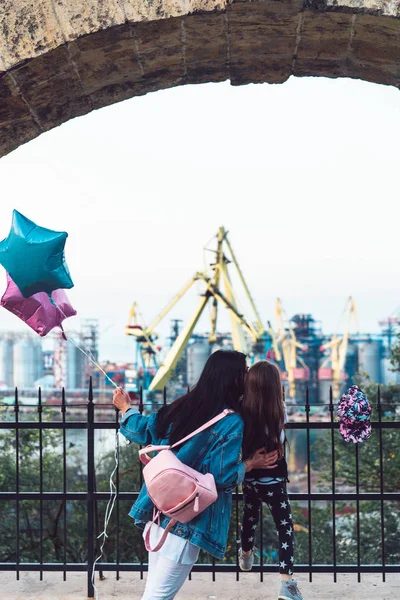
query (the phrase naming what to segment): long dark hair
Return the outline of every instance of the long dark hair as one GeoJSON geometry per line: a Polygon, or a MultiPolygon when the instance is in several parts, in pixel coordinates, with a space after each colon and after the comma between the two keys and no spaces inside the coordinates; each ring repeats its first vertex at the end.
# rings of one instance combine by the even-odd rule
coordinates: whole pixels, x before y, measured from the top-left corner
{"type": "Polygon", "coordinates": [[[284,451],[284,444],[281,440],[281,432],[284,428],[285,415],[284,410],[282,385],[279,370],[275,364],[267,360],[258,362],[251,367],[247,375],[244,395],[240,411],[244,419],[243,458],[248,458],[257,450],[263,447],[268,451],[279,449],[281,456],[284,451]]]}
{"type": "Polygon", "coordinates": [[[244,392],[244,384],[246,369],[246,357],[242,352],[218,350],[209,357],[196,386],[185,395],[179,398],[169,405],[160,409],[157,418],[157,437],[162,438],[168,438],[171,445],[186,436],[221,412],[226,406],[238,411],[239,400],[244,392]]]}

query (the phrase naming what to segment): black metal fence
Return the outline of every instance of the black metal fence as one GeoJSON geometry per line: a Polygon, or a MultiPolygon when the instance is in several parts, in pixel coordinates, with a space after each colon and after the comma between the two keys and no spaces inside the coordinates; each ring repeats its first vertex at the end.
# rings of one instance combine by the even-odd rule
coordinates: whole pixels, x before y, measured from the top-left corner
{"type": "MultiPolygon", "coordinates": [[[[65,580],[68,571],[87,572],[88,597],[92,599],[94,592],[91,576],[94,565],[96,572],[115,571],[117,580],[122,571],[137,571],[142,578],[147,568],[141,536],[136,537],[135,563],[121,561],[121,518],[125,517],[120,504],[136,500],[142,481],[141,472],[138,468],[137,490],[121,492],[120,485],[124,476],[118,467],[115,474],[116,496],[115,509],[112,517],[114,560],[95,563],[99,548],[98,537],[102,523],[98,507],[111,496],[105,491],[97,491],[96,480],[95,430],[119,430],[118,412],[110,405],[95,402],[91,382],[87,401],[70,405],[63,390],[58,404],[50,406],[52,416],[58,412],[58,420],[43,420],[43,411],[48,408],[39,389],[36,407],[25,409],[16,389],[12,404],[0,402],[0,441],[6,433],[14,439],[8,451],[16,454],[12,457],[14,468],[7,476],[15,481],[8,489],[1,477],[3,458],[0,464],[0,521],[15,546],[5,559],[0,556],[0,570],[15,571],[17,580],[21,571],[38,571],[41,581],[45,571],[61,571],[65,580]],[[84,491],[70,491],[67,482],[67,434],[68,430],[85,430],[87,474],[84,491]],[[62,490],[44,491],[43,435],[47,429],[59,432],[62,467],[62,490]],[[85,502],[85,554],[79,562],[68,562],[68,535],[67,516],[69,503],[85,502]],[[38,489],[22,490],[19,482],[22,457],[21,434],[27,431],[36,432],[37,440],[38,489]],[[21,561],[21,507],[24,501],[35,501],[38,506],[38,522],[31,532],[32,540],[37,544],[38,560],[33,562],[21,561]],[[59,501],[57,520],[62,522],[61,537],[58,542],[58,561],[47,562],[44,529],[44,505],[49,501],[59,501]],[[106,408],[113,416],[107,420],[96,420],[96,410],[103,412],[106,408]],[[69,421],[66,414],[74,409],[80,411],[80,420],[69,421]],[[33,410],[37,415],[34,420],[21,419],[21,413],[33,410]]],[[[296,536],[300,543],[301,563],[295,565],[295,571],[308,573],[311,582],[313,573],[332,573],[335,582],[337,573],[356,573],[359,582],[363,573],[380,572],[384,581],[386,572],[400,572],[399,552],[393,551],[392,536],[398,534],[394,530],[399,523],[400,495],[399,487],[400,421],[396,407],[391,405],[387,410],[378,390],[374,411],[372,442],[368,441],[362,445],[344,444],[339,436],[331,390],[328,404],[310,405],[307,393],[304,406],[292,406],[292,421],[288,424],[289,438],[296,432],[303,445],[303,463],[299,465],[289,486],[296,536]],[[374,550],[367,556],[364,549],[370,542],[374,550]],[[322,447],[312,439],[316,435],[321,439],[322,447]],[[366,455],[363,448],[371,444],[366,455]],[[317,466],[322,455],[325,460],[317,466]]],[[[239,489],[233,494],[232,543],[230,558],[220,563],[207,557],[194,567],[194,571],[211,572],[214,581],[217,572],[233,572],[239,579],[238,550],[239,526],[242,496],[239,489]]],[[[262,580],[265,572],[278,571],[274,554],[264,548],[271,545],[265,537],[268,526],[264,513],[260,518],[259,537],[260,562],[253,567],[262,580]]],[[[139,412],[157,408],[144,406],[142,393],[138,405],[139,412]]],[[[289,452],[296,455],[296,442],[289,452]]],[[[165,390],[161,402],[168,402],[165,390]]]]}

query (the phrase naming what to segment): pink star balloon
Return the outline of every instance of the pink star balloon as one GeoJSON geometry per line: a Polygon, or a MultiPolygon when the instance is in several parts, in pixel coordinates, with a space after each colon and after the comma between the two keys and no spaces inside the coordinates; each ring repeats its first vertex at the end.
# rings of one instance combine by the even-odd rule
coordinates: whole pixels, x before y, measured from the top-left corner
{"type": "Polygon", "coordinates": [[[51,300],[48,293],[44,292],[40,292],[26,298],[23,296],[15,283],[7,273],[7,288],[1,300],[0,304],[23,321],[37,333],[41,336],[46,336],[54,327],[59,327],[63,330],[62,323],[64,319],[73,316],[77,314],[69,302],[65,291],[61,289],[53,291],[51,300]]]}

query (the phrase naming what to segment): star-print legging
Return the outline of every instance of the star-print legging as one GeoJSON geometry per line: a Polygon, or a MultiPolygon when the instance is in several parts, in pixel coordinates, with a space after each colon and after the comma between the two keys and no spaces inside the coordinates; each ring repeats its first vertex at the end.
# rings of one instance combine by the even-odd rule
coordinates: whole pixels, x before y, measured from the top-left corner
{"type": "Polygon", "coordinates": [[[275,523],[279,541],[279,569],[281,574],[286,574],[290,575],[293,573],[294,553],[294,539],[292,519],[290,504],[286,489],[286,482],[281,482],[270,484],[264,484],[250,483],[245,480],[243,485],[244,501],[244,510],[241,534],[241,543],[243,551],[247,552],[253,549],[255,533],[259,522],[260,511],[262,502],[266,503],[270,511],[275,523]]]}

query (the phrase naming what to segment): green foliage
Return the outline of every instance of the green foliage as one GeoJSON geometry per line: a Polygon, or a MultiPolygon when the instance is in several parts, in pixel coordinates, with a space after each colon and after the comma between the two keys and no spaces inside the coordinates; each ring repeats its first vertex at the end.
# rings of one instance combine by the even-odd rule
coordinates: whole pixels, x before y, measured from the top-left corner
{"type": "MultiPolygon", "coordinates": [[[[400,430],[387,428],[380,432],[378,428],[373,428],[371,438],[362,444],[355,445],[344,442],[336,430],[334,438],[335,488],[337,492],[355,492],[358,485],[360,492],[373,492],[398,493],[400,489],[400,430]],[[382,476],[383,485],[381,491],[381,466],[380,449],[382,449],[382,476]],[[358,478],[356,467],[358,463],[358,478]]],[[[381,527],[382,522],[380,501],[360,501],[359,506],[361,563],[370,564],[379,564],[382,560],[381,527]]],[[[357,517],[356,504],[338,502],[336,509],[336,531],[337,563],[357,564],[357,517]]],[[[400,548],[398,541],[400,534],[400,521],[399,517],[400,501],[384,501],[385,560],[387,564],[398,564],[400,560],[400,548]]],[[[332,491],[332,456],[331,439],[329,435],[319,437],[313,445],[315,460],[314,467],[317,474],[317,484],[322,491],[332,491]]],[[[390,384],[380,387],[380,394],[382,410],[381,415],[382,422],[394,421],[400,406],[400,385],[390,384]]],[[[313,557],[317,547],[320,543],[326,556],[331,555],[333,545],[332,540],[332,510],[330,506],[312,512],[312,518],[326,518],[330,534],[325,530],[318,543],[313,541],[313,557]]],[[[373,407],[372,421],[380,421],[377,409],[378,385],[371,381],[365,375],[359,377],[357,382],[366,394],[373,407]]],[[[318,558],[315,554],[314,561],[318,558]]]]}
{"type": "MultiPolygon", "coordinates": [[[[42,505],[43,523],[42,537],[45,562],[62,562],[65,554],[67,562],[84,562],[87,557],[87,501],[69,500],[64,507],[63,501],[48,499],[42,505]]],[[[380,434],[375,427],[370,439],[357,447],[344,442],[336,429],[334,434],[335,450],[335,491],[355,491],[358,484],[360,492],[381,492],[380,434]],[[356,478],[356,465],[358,461],[360,477],[356,478]]],[[[112,562],[117,559],[117,538],[119,542],[119,561],[124,562],[139,562],[148,560],[141,539],[141,533],[128,515],[132,502],[121,499],[115,508],[109,527],[104,560],[112,562]],[[117,512],[119,512],[120,525],[117,532],[117,512]]],[[[382,561],[381,534],[381,509],[379,501],[363,501],[359,503],[361,563],[378,564],[382,561]]],[[[312,502],[312,564],[333,564],[333,519],[331,502],[312,502]]],[[[63,444],[63,432],[59,430],[44,430],[42,434],[43,476],[43,491],[48,492],[62,492],[64,483],[63,444]]],[[[336,502],[336,558],[338,564],[357,564],[357,515],[355,503],[336,502]]],[[[40,431],[33,429],[19,431],[19,473],[20,491],[40,491],[40,431]]],[[[20,561],[38,562],[40,557],[40,502],[24,499],[19,503],[20,543],[20,561]]],[[[316,437],[311,449],[313,490],[332,492],[332,473],[331,432],[327,431],[316,437]]],[[[400,429],[387,429],[382,431],[382,456],[384,492],[400,492],[400,429]]],[[[16,430],[0,431],[0,492],[12,492],[16,490],[16,430]]],[[[400,503],[392,501],[384,505],[385,559],[387,564],[398,564],[400,560],[400,503]]],[[[68,491],[87,492],[87,455],[71,442],[67,432],[65,442],[67,451],[66,482],[68,491]]],[[[2,502],[2,518],[0,522],[0,562],[16,561],[16,502],[2,502]]],[[[121,440],[119,459],[120,491],[139,491],[141,482],[137,448],[134,444],[127,446],[121,440]]],[[[297,564],[309,564],[309,525],[308,504],[304,502],[292,502],[292,511],[296,534],[295,555],[297,564]]],[[[264,506],[261,544],[261,527],[256,532],[256,546],[263,549],[263,564],[276,564],[278,547],[275,527],[268,510],[264,506]]],[[[381,421],[392,421],[398,414],[400,403],[400,385],[391,384],[380,388],[382,408],[381,421]]],[[[109,492],[109,475],[114,469],[114,452],[103,452],[96,461],[96,485],[98,491],[109,492]]],[[[234,500],[225,563],[236,564],[239,533],[236,524],[236,515],[239,510],[239,523],[242,512],[241,503],[234,500]]],[[[358,381],[373,405],[373,420],[379,420],[376,405],[378,386],[365,376],[360,376],[358,381]]],[[[106,500],[98,504],[96,535],[103,529],[106,500]]],[[[393,348],[392,364],[400,370],[400,343],[393,348]]],[[[201,551],[200,562],[209,564],[211,557],[201,551]]],[[[12,414],[4,410],[0,415],[3,421],[12,419],[12,414]]]]}
{"type": "MultiPolygon", "coordinates": [[[[40,491],[40,431],[33,429],[20,429],[19,434],[18,452],[19,456],[19,491],[24,492],[40,491]]],[[[43,492],[59,492],[63,490],[63,469],[62,448],[63,440],[61,431],[48,429],[42,431],[43,492]]],[[[24,500],[19,502],[20,548],[20,561],[35,562],[39,560],[40,538],[40,502],[36,500],[24,500]]],[[[47,561],[63,561],[64,545],[64,506],[62,501],[46,500],[43,504],[43,546],[47,561]]],[[[66,503],[67,525],[74,523],[68,529],[68,545],[66,549],[68,562],[82,562],[86,554],[86,540],[84,534],[86,527],[86,502],[75,501],[66,503]]],[[[0,436],[0,453],[2,457],[0,473],[0,492],[16,492],[16,430],[5,430],[0,436]]],[[[7,516],[0,521],[0,562],[16,562],[16,530],[17,510],[15,501],[3,502],[2,514],[7,516]]],[[[78,451],[67,447],[69,461],[66,472],[67,489],[75,491],[86,491],[86,468],[80,459],[78,451]]]]}
{"type": "Polygon", "coordinates": [[[392,348],[390,361],[393,368],[392,370],[395,371],[400,371],[400,334],[398,334],[397,337],[397,341],[395,345],[392,348]]]}

